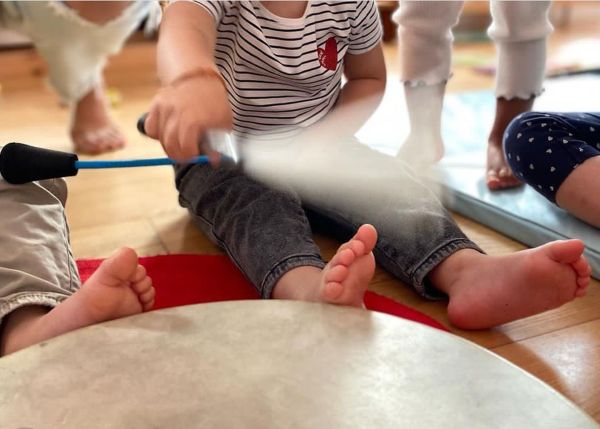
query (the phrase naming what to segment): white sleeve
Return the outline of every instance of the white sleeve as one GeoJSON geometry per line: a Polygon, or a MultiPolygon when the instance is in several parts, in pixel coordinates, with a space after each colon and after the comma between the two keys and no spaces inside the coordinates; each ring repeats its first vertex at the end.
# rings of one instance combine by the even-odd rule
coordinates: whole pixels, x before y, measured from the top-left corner
{"type": "Polygon", "coordinates": [[[399,7],[392,17],[398,27],[398,43],[400,63],[400,79],[412,86],[423,85],[435,85],[446,81],[450,78],[452,45],[453,40],[452,29],[457,23],[464,1],[423,1],[401,0],[399,7]]]}
{"type": "Polygon", "coordinates": [[[368,52],[380,43],[383,32],[378,10],[374,0],[367,1],[356,1],[356,11],[351,24],[352,28],[347,53],[356,55],[368,52]]]}
{"type": "Polygon", "coordinates": [[[495,1],[491,1],[492,24],[488,30],[488,34],[496,43],[498,54],[497,59],[496,96],[508,99],[517,98],[528,99],[541,93],[546,61],[546,39],[553,29],[548,18],[548,12],[551,1],[495,1]]]}
{"type": "Polygon", "coordinates": [[[222,18],[225,13],[225,10],[229,2],[216,0],[171,0],[170,3],[174,3],[180,1],[185,1],[189,2],[194,3],[204,8],[213,18],[216,27],[222,18]]]}

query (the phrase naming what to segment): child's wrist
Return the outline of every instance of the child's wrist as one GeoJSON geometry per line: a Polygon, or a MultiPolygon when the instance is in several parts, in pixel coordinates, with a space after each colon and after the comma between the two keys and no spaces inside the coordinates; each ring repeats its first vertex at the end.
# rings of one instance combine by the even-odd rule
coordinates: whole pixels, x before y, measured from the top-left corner
{"type": "Polygon", "coordinates": [[[215,68],[211,67],[199,67],[183,73],[172,80],[168,85],[168,87],[174,88],[186,82],[200,78],[205,79],[215,79],[225,86],[225,82],[222,76],[219,71],[215,68]]]}

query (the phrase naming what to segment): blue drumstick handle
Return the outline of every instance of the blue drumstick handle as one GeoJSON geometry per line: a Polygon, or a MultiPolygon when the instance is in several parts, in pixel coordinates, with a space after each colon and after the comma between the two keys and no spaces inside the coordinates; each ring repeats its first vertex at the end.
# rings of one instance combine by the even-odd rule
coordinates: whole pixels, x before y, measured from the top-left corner
{"type": "MultiPolygon", "coordinates": [[[[167,165],[174,165],[178,162],[169,158],[153,158],[149,159],[117,160],[87,161],[83,161],[79,160],[75,161],[75,169],[93,169],[114,168],[137,167],[143,167],[167,165]]],[[[191,164],[208,164],[209,160],[207,156],[202,155],[185,162],[191,164]]]]}

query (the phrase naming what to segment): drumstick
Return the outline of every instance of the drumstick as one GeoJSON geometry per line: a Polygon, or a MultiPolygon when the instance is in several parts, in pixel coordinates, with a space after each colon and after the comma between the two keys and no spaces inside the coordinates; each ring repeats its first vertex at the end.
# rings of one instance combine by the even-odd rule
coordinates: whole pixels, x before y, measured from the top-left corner
{"type": "MultiPolygon", "coordinates": [[[[157,158],[122,160],[111,160],[81,161],[76,154],[46,149],[19,143],[10,143],[3,147],[0,153],[0,173],[7,182],[13,184],[22,184],[34,181],[63,177],[75,176],[80,169],[94,169],[140,167],[168,165],[173,165],[178,162],[169,158],[157,158]]],[[[186,162],[194,164],[206,164],[210,161],[207,156],[198,156],[186,162]]]]}
{"type": "MultiPolygon", "coordinates": [[[[204,155],[197,156],[185,162],[180,162],[167,157],[143,159],[81,161],[76,154],[45,149],[20,143],[9,143],[0,150],[0,175],[10,184],[22,184],[38,180],[75,176],[80,169],[97,169],[143,167],[182,164],[208,164],[212,161],[208,156],[204,155]]],[[[235,165],[239,164],[237,145],[233,138],[226,133],[218,131],[211,131],[206,133],[205,139],[211,148],[220,153],[219,159],[214,161],[220,165],[235,165]]],[[[144,124],[147,114],[142,114],[137,122],[137,128],[142,134],[146,135],[144,124]]]]}

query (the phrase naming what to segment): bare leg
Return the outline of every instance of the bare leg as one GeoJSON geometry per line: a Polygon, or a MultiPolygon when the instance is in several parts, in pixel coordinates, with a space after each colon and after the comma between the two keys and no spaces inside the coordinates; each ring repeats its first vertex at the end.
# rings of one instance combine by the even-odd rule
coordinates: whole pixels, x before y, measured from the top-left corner
{"type": "Polygon", "coordinates": [[[503,256],[489,256],[470,249],[464,249],[456,252],[446,259],[431,272],[429,278],[437,288],[447,293],[449,297],[448,314],[450,321],[459,328],[468,329],[485,329],[556,308],[576,298],[584,295],[590,280],[591,268],[583,256],[583,243],[578,240],[552,242],[534,249],[530,249],[503,256]]]}
{"type": "Polygon", "coordinates": [[[513,174],[505,158],[502,145],[504,133],[508,125],[514,118],[520,114],[531,110],[534,102],[534,97],[528,100],[516,99],[508,100],[498,97],[496,105],[496,113],[494,123],[488,141],[486,177],[488,188],[492,190],[497,190],[519,186],[521,183],[513,174]]]}
{"type": "Polygon", "coordinates": [[[24,307],[10,314],[5,322],[0,343],[0,355],[8,354],[29,346],[81,327],[138,313],[149,310],[153,306],[155,293],[151,280],[142,266],[138,265],[137,255],[133,250],[124,248],[102,263],[98,269],[80,289],[70,297],[50,311],[46,308],[37,306],[24,307]]]}
{"type": "Polygon", "coordinates": [[[488,142],[487,167],[487,183],[489,188],[493,190],[513,187],[521,184],[513,175],[504,157],[502,147],[503,134],[510,121],[518,115],[531,109],[534,101],[533,95],[541,93],[546,61],[546,40],[552,29],[548,16],[551,1],[519,1],[515,2],[491,1],[490,6],[493,23],[487,31],[496,45],[497,57],[496,93],[497,99],[495,120],[488,142]]]}
{"type": "Polygon", "coordinates": [[[78,13],[83,18],[91,22],[102,25],[112,20],[120,15],[131,3],[130,1],[65,1],[66,5],[78,13]]]}
{"type": "Polygon", "coordinates": [[[556,198],[557,204],[575,216],[592,225],[600,228],[600,200],[598,197],[600,190],[600,156],[596,156],[588,159],[575,169],[564,181],[557,191],[556,198]]]}
{"type": "MultiPolygon", "coordinates": [[[[73,111],[70,134],[76,150],[82,153],[96,154],[121,148],[125,145],[125,138],[109,115],[109,104],[102,83],[91,90],[78,101],[73,111]]],[[[77,12],[81,17],[91,22],[101,25],[119,16],[131,3],[127,1],[67,1],[66,5],[77,12]]]]}
{"type": "Polygon", "coordinates": [[[335,304],[362,307],[364,294],[374,273],[375,263],[372,251],[377,239],[376,230],[370,225],[362,225],[354,237],[339,248],[336,254],[323,270],[315,267],[299,267],[291,270],[284,274],[274,288],[272,297],[278,299],[287,299],[330,303],[335,304]]]}

